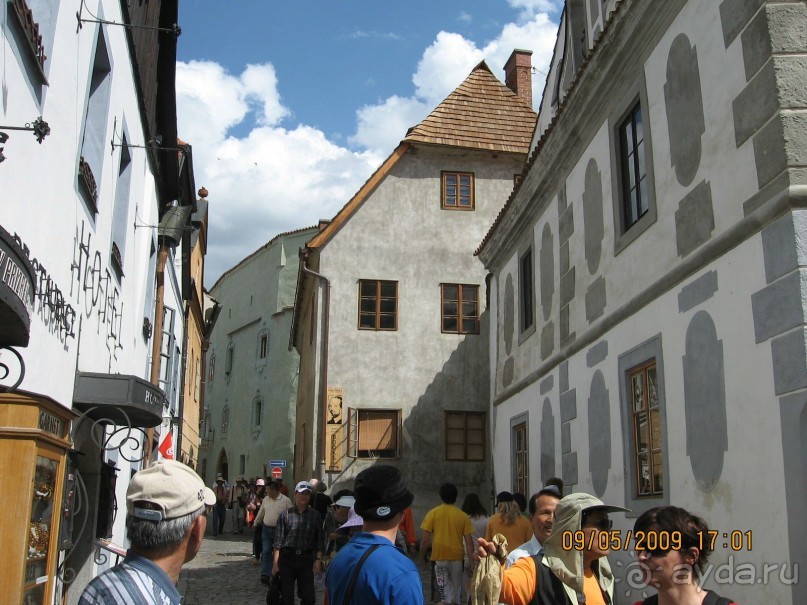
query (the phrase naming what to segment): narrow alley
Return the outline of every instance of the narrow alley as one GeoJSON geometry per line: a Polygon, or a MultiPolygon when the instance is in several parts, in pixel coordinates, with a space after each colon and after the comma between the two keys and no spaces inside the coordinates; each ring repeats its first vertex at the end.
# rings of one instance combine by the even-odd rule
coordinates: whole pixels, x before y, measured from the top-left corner
{"type": "MultiPolygon", "coordinates": [[[[206,536],[200,552],[194,560],[184,565],[178,584],[179,589],[184,598],[183,605],[257,605],[265,603],[266,587],[260,583],[260,567],[252,563],[251,554],[252,550],[251,535],[226,532],[222,535],[214,538],[211,533],[206,536]]],[[[421,576],[424,584],[425,603],[437,602],[431,596],[429,567],[420,563],[421,576]]],[[[317,605],[323,602],[324,590],[317,587],[317,605]]]]}

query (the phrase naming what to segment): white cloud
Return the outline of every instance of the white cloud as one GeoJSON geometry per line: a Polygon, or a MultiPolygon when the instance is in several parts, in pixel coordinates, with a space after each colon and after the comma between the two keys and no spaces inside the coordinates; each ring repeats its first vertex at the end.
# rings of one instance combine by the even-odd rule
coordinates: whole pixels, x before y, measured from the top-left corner
{"type": "Polygon", "coordinates": [[[280,103],[274,69],[271,65],[249,65],[239,77],[226,72],[215,63],[179,62],[177,66],[177,92],[179,136],[193,146],[194,166],[197,185],[209,188],[210,237],[206,268],[206,284],[210,287],[221,274],[280,232],[316,224],[318,218],[332,218],[378,165],[378,158],[367,153],[348,150],[329,141],[321,131],[304,125],[289,129],[281,127],[281,120],[291,112],[280,103]],[[228,130],[244,121],[254,108],[257,114],[257,124],[244,138],[233,136],[228,130]]]}
{"type": "MultiPolygon", "coordinates": [[[[414,89],[411,96],[392,96],[356,110],[356,131],[348,140],[349,148],[327,139],[323,132],[306,124],[288,125],[292,110],[282,104],[275,69],[271,64],[248,65],[240,75],[231,74],[214,62],[195,61],[177,64],[177,98],[180,138],[193,145],[194,165],[197,185],[209,188],[210,235],[206,269],[208,288],[225,271],[280,232],[316,224],[319,218],[332,218],[404,137],[408,128],[417,124],[463,80],[480,60],[485,59],[495,75],[504,80],[503,65],[514,48],[533,50],[532,64],[545,72],[550,60],[557,28],[544,11],[558,7],[548,0],[508,0],[510,5],[521,10],[517,23],[507,23],[496,37],[480,46],[456,33],[440,32],[424,51],[412,79],[414,89]],[[235,135],[251,123],[249,132],[240,136],[235,135]]],[[[545,76],[540,71],[533,76],[533,105],[538,106],[545,76]]]]}
{"type": "Polygon", "coordinates": [[[379,155],[387,155],[405,135],[407,128],[418,123],[465,79],[475,65],[484,59],[496,77],[504,81],[504,65],[514,49],[533,50],[532,65],[537,68],[533,78],[533,107],[538,107],[547,69],[551,59],[557,31],[557,24],[552,22],[546,12],[536,12],[539,7],[554,5],[546,0],[508,0],[513,5],[525,9],[519,22],[506,24],[498,36],[481,48],[459,34],[441,31],[430,46],[425,49],[412,80],[415,86],[414,95],[408,98],[391,97],[372,106],[366,106],[357,111],[358,127],[356,134],[348,140],[354,144],[359,144],[379,155]]]}
{"type": "Polygon", "coordinates": [[[404,98],[393,96],[379,104],[360,108],[357,112],[357,132],[347,140],[350,144],[364,148],[382,160],[393,150],[404,137],[408,129],[420,122],[432,107],[415,98],[404,98]]]}
{"type": "Polygon", "coordinates": [[[541,12],[553,12],[559,9],[563,3],[561,0],[506,0],[511,7],[522,10],[521,17],[530,18],[541,12]]]}

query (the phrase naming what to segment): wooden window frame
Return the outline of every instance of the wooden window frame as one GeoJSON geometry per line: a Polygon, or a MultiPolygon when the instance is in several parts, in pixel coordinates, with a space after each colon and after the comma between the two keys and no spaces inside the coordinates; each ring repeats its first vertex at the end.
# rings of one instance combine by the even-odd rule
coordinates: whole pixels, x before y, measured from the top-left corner
{"type": "Polygon", "coordinates": [[[658,372],[655,358],[627,371],[628,396],[632,437],[631,448],[634,464],[633,489],[635,498],[657,498],[664,495],[664,469],[661,412],[658,390],[658,372]],[[647,444],[642,448],[641,424],[643,416],[647,427],[647,444]],[[657,468],[660,472],[660,481],[655,472],[657,468]],[[654,394],[650,384],[655,384],[655,396],[654,394]],[[643,477],[643,469],[647,469],[647,476],[643,477]],[[651,381],[651,374],[656,377],[651,381]],[[646,456],[646,463],[641,462],[646,456]],[[641,487],[646,483],[647,489],[641,487]]]}
{"type": "Polygon", "coordinates": [[[480,334],[480,310],[479,289],[479,285],[447,283],[441,284],[441,332],[448,334],[458,334],[462,335],[469,334],[480,334]],[[446,288],[457,288],[457,299],[451,299],[446,298],[446,288]],[[475,300],[465,300],[463,294],[465,290],[475,290],[475,300]],[[446,303],[456,303],[456,314],[446,314],[446,303]],[[475,305],[475,313],[471,316],[467,316],[464,312],[466,305],[475,305]],[[452,330],[446,328],[446,321],[456,320],[456,329],[452,330]],[[465,321],[473,321],[475,328],[471,330],[465,330],[465,321]]]}
{"type": "Polygon", "coordinates": [[[514,492],[522,493],[526,494],[529,493],[528,487],[529,473],[529,451],[528,422],[526,416],[522,415],[515,419],[511,423],[511,457],[513,466],[512,469],[512,487],[514,492]],[[519,449],[519,444],[523,444],[523,448],[519,449]]]}
{"type": "MultiPolygon", "coordinates": [[[[348,457],[364,459],[400,459],[402,455],[402,409],[392,409],[374,408],[368,409],[348,408],[348,457]],[[390,427],[394,427],[394,435],[385,431],[382,437],[393,442],[384,444],[392,447],[378,448],[363,447],[371,444],[364,440],[369,437],[362,435],[362,424],[372,422],[390,422],[390,427]]],[[[381,445],[381,441],[376,445],[381,445]]]]}
{"type": "Polygon", "coordinates": [[[398,328],[398,282],[391,280],[383,280],[359,279],[358,302],[358,330],[383,331],[396,331],[398,328]],[[393,297],[387,296],[382,296],[382,289],[384,285],[389,285],[394,284],[395,293],[393,297]],[[375,294],[372,296],[362,296],[364,284],[369,285],[375,283],[375,294]],[[394,311],[390,313],[386,311],[382,312],[382,303],[386,300],[394,300],[394,311]],[[362,302],[374,300],[372,312],[362,310],[362,302]],[[382,326],[382,318],[391,316],[393,320],[391,327],[382,326]],[[362,320],[373,316],[373,326],[362,325],[362,320]]]}
{"type": "Polygon", "coordinates": [[[471,211],[475,210],[475,174],[470,172],[448,171],[441,171],[441,208],[447,210],[471,211]],[[467,196],[461,193],[462,184],[461,180],[464,176],[469,179],[467,196]],[[467,203],[463,203],[463,199],[467,199],[467,203]],[[450,193],[452,186],[454,193],[450,193]]]}
{"type": "Polygon", "coordinates": [[[482,412],[444,411],[444,452],[446,461],[477,462],[485,462],[487,449],[486,437],[487,423],[486,413],[482,412]],[[481,446],[481,457],[472,457],[468,450],[474,446],[481,446]],[[461,446],[463,451],[460,456],[450,454],[451,446],[461,446]],[[481,420],[481,427],[469,427],[469,422],[472,418],[481,420]],[[458,426],[449,426],[452,419],[461,420],[462,427],[458,426]],[[461,431],[461,439],[460,434],[455,431],[461,431]],[[476,440],[480,442],[471,442],[476,440]]]}

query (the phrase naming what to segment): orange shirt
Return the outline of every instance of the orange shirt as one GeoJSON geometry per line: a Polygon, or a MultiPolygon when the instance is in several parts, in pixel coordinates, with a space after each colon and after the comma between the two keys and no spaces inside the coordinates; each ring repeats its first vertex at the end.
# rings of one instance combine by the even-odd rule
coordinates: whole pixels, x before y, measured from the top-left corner
{"type": "Polygon", "coordinates": [[[510,567],[503,570],[502,584],[499,599],[499,603],[505,603],[509,605],[528,605],[531,601],[535,593],[537,584],[535,563],[532,557],[524,557],[519,559],[510,567]]]}
{"type": "MultiPolygon", "coordinates": [[[[503,570],[502,584],[499,602],[509,605],[528,605],[532,600],[537,588],[537,583],[535,563],[533,557],[524,557],[519,559],[510,567],[503,570]]],[[[584,575],[584,594],[586,598],[586,605],[605,605],[603,594],[597,578],[591,570],[585,570],[584,575]]]]}
{"type": "Polygon", "coordinates": [[[508,541],[508,551],[512,551],[530,540],[534,534],[532,526],[529,520],[522,516],[517,517],[514,524],[510,525],[505,525],[503,517],[500,513],[496,513],[489,519],[485,536],[486,540],[491,541],[494,535],[498,533],[502,534],[508,541]]]}
{"type": "Polygon", "coordinates": [[[410,508],[405,509],[403,518],[398,528],[404,533],[407,544],[411,546],[416,543],[416,532],[412,513],[410,508]]]}

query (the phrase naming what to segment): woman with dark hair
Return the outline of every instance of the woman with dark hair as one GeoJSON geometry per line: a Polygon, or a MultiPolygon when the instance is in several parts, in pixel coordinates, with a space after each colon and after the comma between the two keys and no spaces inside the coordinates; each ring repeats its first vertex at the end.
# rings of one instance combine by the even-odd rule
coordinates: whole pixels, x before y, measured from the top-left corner
{"type": "MultiPolygon", "coordinates": [[[[475,545],[480,537],[484,537],[489,518],[487,509],[482,504],[478,494],[474,493],[469,493],[464,498],[461,510],[469,516],[473,528],[472,537],[473,544],[475,545]]],[[[466,603],[470,594],[471,578],[469,574],[465,574],[463,580],[463,585],[462,602],[466,603]]],[[[471,571],[473,568],[472,562],[466,555],[464,562],[464,569],[471,571]]]]}
{"type": "Polygon", "coordinates": [[[472,538],[475,545],[477,538],[484,536],[489,515],[488,512],[482,504],[478,494],[474,493],[468,493],[464,499],[461,508],[470,518],[474,530],[472,538]]]}
{"type": "Polygon", "coordinates": [[[634,530],[638,562],[646,584],[656,589],[658,594],[636,603],[639,605],[733,605],[732,601],[700,587],[697,579],[704,569],[711,550],[709,529],[704,520],[679,507],[671,506],[660,506],[648,510],[635,521],[634,530]]]}

